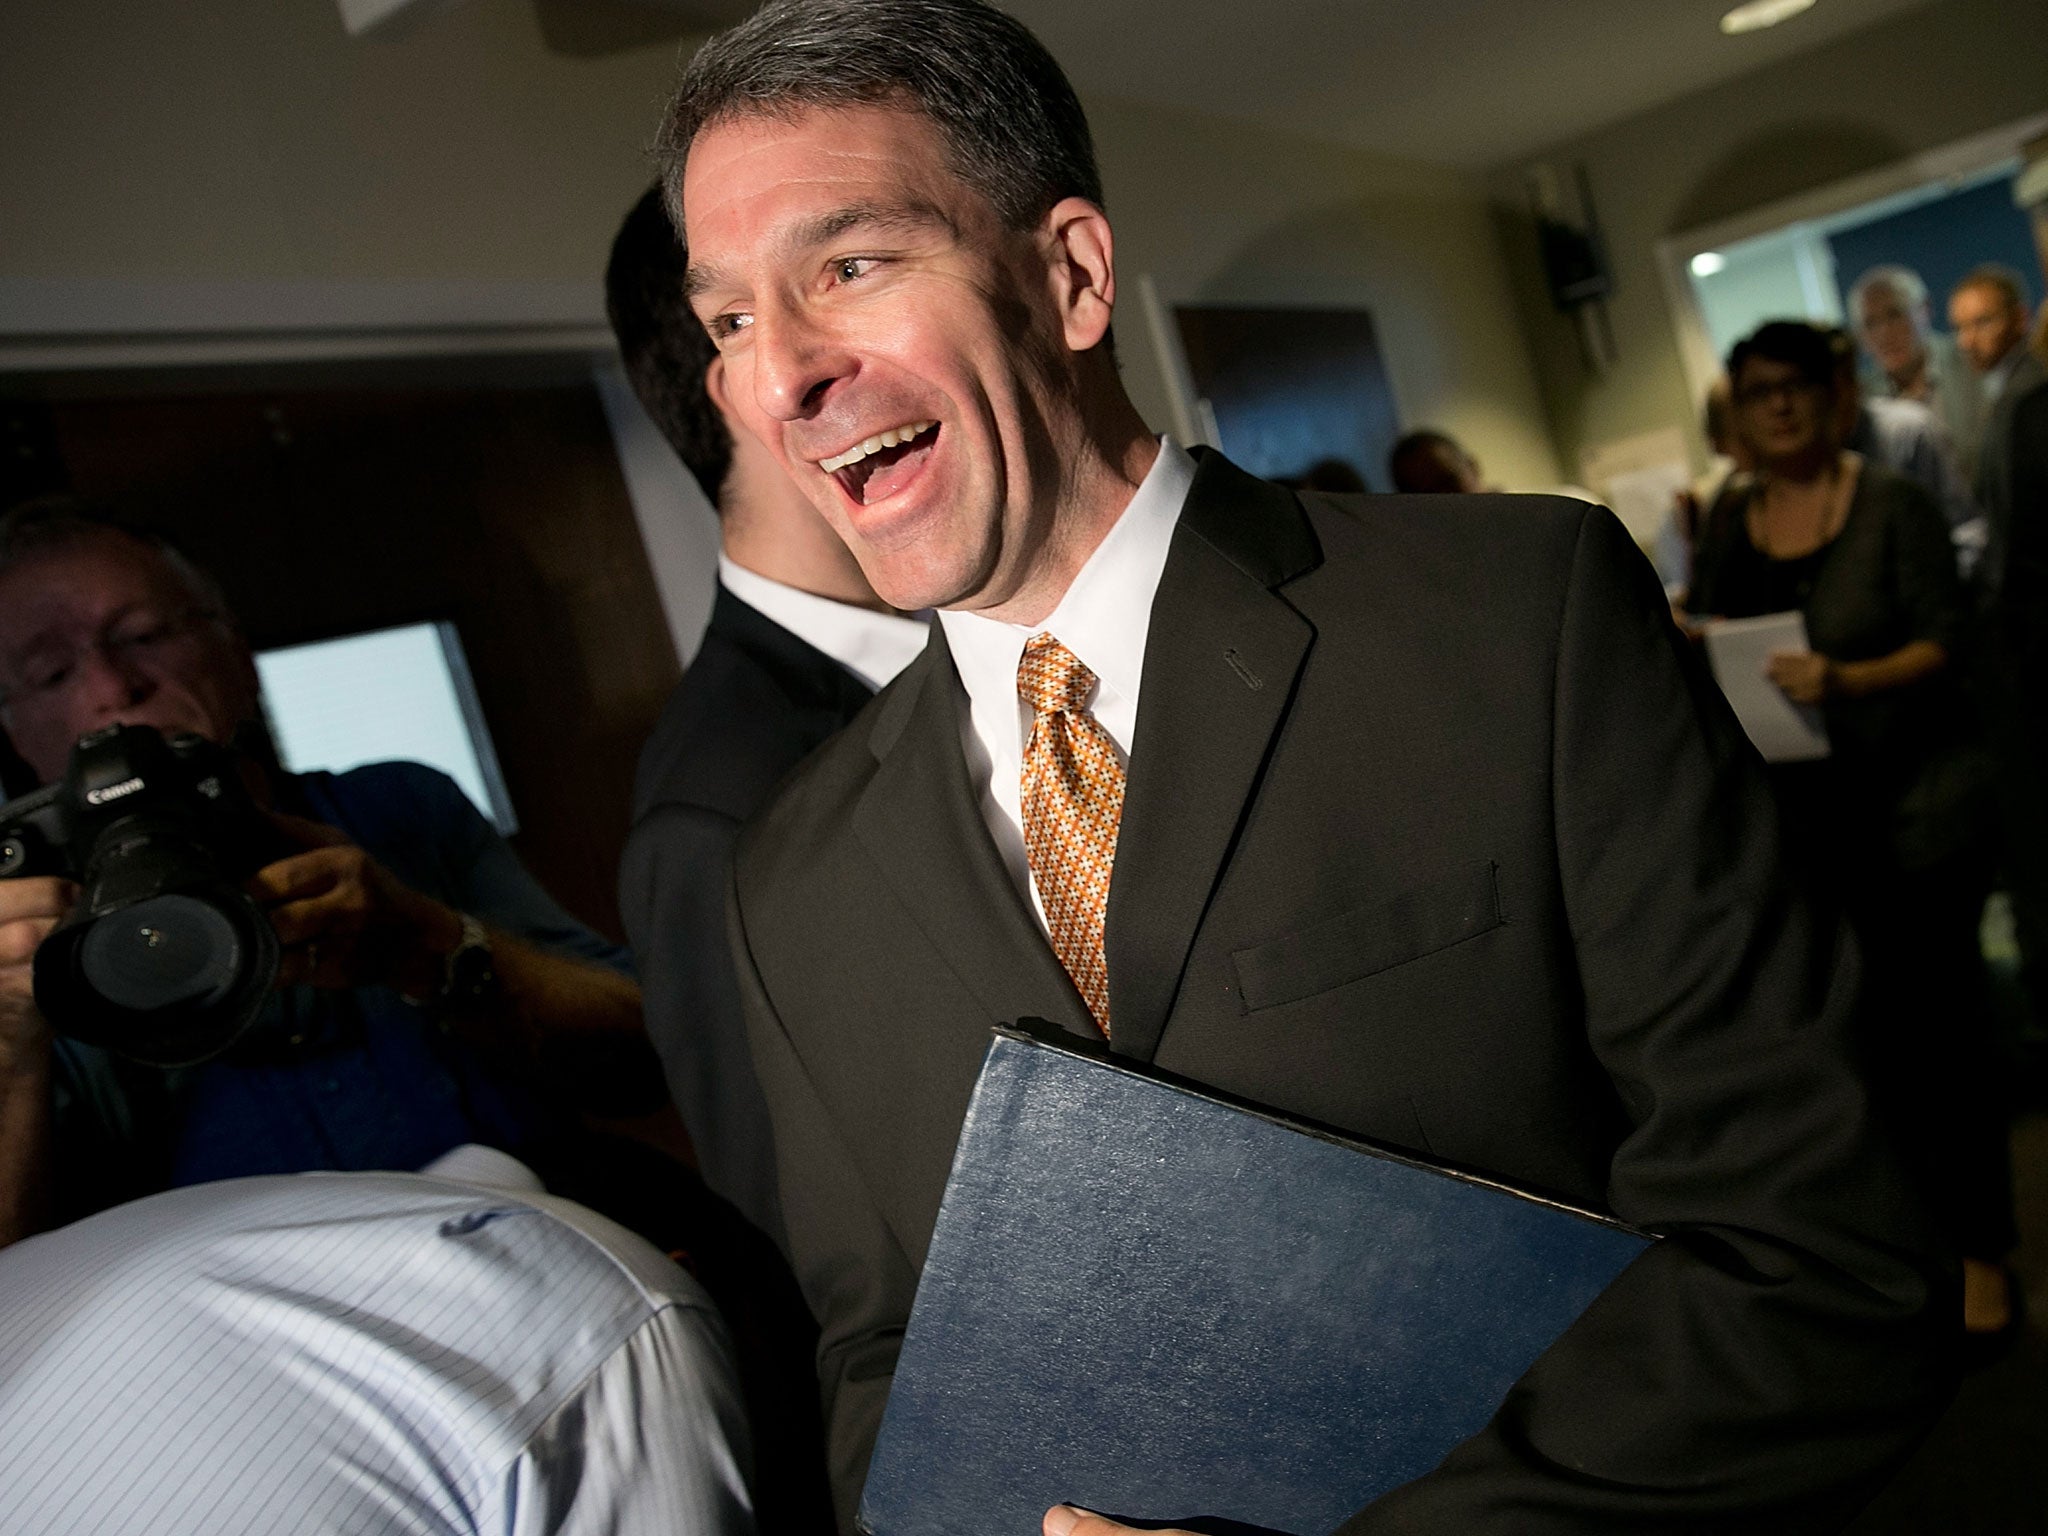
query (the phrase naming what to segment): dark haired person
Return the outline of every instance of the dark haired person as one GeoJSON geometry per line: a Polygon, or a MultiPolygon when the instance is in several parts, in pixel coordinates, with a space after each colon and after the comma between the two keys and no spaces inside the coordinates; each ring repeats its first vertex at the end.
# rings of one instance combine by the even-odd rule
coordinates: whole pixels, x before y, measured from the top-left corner
{"type": "Polygon", "coordinates": [[[1433,430],[1416,430],[1401,437],[1389,452],[1388,471],[1395,491],[1414,494],[1471,494],[1484,489],[1477,461],[1452,436],[1433,430]]]}
{"type": "MultiPolygon", "coordinates": [[[[388,762],[337,774],[264,775],[263,791],[305,850],[263,868],[252,883],[284,945],[279,992],[244,1040],[223,1057],[190,1069],[151,1070],[51,1033],[31,998],[33,954],[78,895],[58,879],[0,879],[0,1243],[143,1193],[222,1177],[323,1168],[415,1168],[462,1142],[488,1142],[535,1157],[570,1124],[566,1107],[533,1085],[539,1052],[558,1075],[575,1061],[648,1052],[626,956],[560,909],[447,776],[417,764],[388,762]]],[[[0,522],[0,726],[45,783],[60,777],[78,736],[120,722],[236,743],[258,716],[258,685],[252,655],[215,584],[173,548],[81,506],[45,503],[18,509],[0,522]]]]}
{"type": "Polygon", "coordinates": [[[1802,321],[1769,323],[1735,346],[1728,359],[1740,430],[1758,469],[1753,483],[1720,506],[1698,549],[1690,607],[1695,614],[1740,617],[1797,610],[1804,615],[1811,650],[1774,656],[1769,676],[1791,701],[1823,710],[1832,752],[1823,760],[1772,766],[1789,843],[1817,885],[1837,894],[1863,939],[1869,974],[1866,1013],[1874,1061],[1965,1254],[1965,1326],[1994,1334],[2011,1323],[2010,1285],[2000,1265],[2016,1242],[2004,1128],[1991,1057],[1978,926],[1991,875],[1989,768],[1960,675],[1967,610],[1940,511],[1923,486],[1839,446],[1841,356],[1829,333],[1802,321]]]}
{"type": "Polygon", "coordinates": [[[1977,497],[1990,526],[1981,579],[1987,593],[1995,595],[2004,583],[2011,545],[2038,543],[2039,530],[2018,525],[2030,516],[2038,520],[2038,509],[2021,506],[2015,496],[2014,480],[2019,459],[2041,456],[2044,447],[2015,430],[2015,419],[2024,401],[2048,384],[2048,369],[2028,346],[2029,317],[2024,283],[2017,273],[1993,263],[1969,271],[1950,294],[1949,312],[1959,348],[1980,377],[1987,414],[1977,474],[1977,497]]]}
{"type": "Polygon", "coordinates": [[[639,200],[616,235],[606,275],[608,312],[629,378],[649,414],[717,509],[720,525],[719,583],[707,635],[642,752],[634,793],[634,824],[622,862],[619,902],[644,985],[648,1029],[662,1054],[672,1094],[690,1132],[706,1182],[780,1244],[782,1231],[766,1108],[753,1074],[725,928],[731,849],[740,827],[795,764],[848,721],[926,645],[927,625],[882,605],[842,541],[758,441],[727,422],[722,363],[685,297],[687,258],[656,188],[639,200]]]}
{"type": "MultiPolygon", "coordinates": [[[[1118,268],[1084,116],[1059,67],[1018,22],[973,0],[783,0],[697,52],[664,125],[667,189],[684,217],[692,307],[720,348],[727,402],[846,540],[881,598],[941,610],[934,642],[850,727],[799,768],[738,843],[733,928],[752,1044],[773,1119],[794,1266],[818,1316],[840,1523],[849,1528],[962,1118],[994,1022],[1031,1015],[1229,1093],[1670,1229],[1515,1387],[1492,1424],[1424,1476],[1348,1520],[1346,1532],[1815,1531],[1844,1523],[1937,1411],[1945,1390],[1946,1284],[1845,1057],[1854,952],[1797,897],[1779,868],[1769,797],[1728,714],[1692,677],[1654,575],[1611,514],[1567,498],[1298,496],[1152,435],[1123,391],[1108,345],[1118,268]]],[[[1048,1533],[1105,1536],[1115,1523],[1056,1505],[1048,1533]]],[[[1117,1412],[1119,1382],[1074,1382],[1074,1397],[1117,1412]]]]}
{"type": "Polygon", "coordinates": [[[726,925],[732,847],[741,827],[799,760],[851,720],[927,643],[927,625],[880,604],[845,545],[758,441],[728,425],[723,364],[686,300],[687,257],[655,188],[632,208],[615,238],[606,274],[607,309],[629,378],[646,410],[717,509],[720,528],[719,580],[707,632],[642,752],[634,789],[634,822],[620,866],[620,906],[644,990],[646,1019],[707,1186],[730,1201],[758,1232],[726,1230],[704,1261],[723,1268],[716,1291],[732,1323],[756,1446],[756,1512],[764,1532],[811,1532],[830,1520],[812,1363],[817,1331],[779,1253],[784,1238],[768,1113],[751,1059],[726,925]]]}
{"type": "Polygon", "coordinates": [[[2037,1025],[2048,1025],[2048,795],[2042,791],[2048,780],[2048,366],[2028,347],[2026,293],[2018,273],[1990,264],[1967,273],[1950,296],[1949,311],[1960,348],[1979,374],[1989,402],[1976,488],[1990,530],[1979,575],[1986,641],[1984,680],[1988,722],[2000,766],[2004,820],[2005,883],[2011,898],[2026,987],[2037,1025]]]}

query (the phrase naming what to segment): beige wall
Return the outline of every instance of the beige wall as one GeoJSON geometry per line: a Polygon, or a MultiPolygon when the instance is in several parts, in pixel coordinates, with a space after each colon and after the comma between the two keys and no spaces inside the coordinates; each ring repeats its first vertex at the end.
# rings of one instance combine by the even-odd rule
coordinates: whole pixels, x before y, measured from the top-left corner
{"type": "Polygon", "coordinates": [[[278,278],[368,282],[594,280],[615,225],[652,173],[643,153],[673,71],[674,47],[647,48],[605,59],[564,59],[546,52],[528,0],[478,0],[421,21],[396,38],[348,39],[333,0],[96,0],[0,7],[0,95],[9,125],[0,146],[0,277],[223,281],[278,278]]]}
{"type": "MultiPolygon", "coordinates": [[[[611,230],[651,173],[643,153],[675,69],[676,45],[656,44],[603,58],[566,59],[545,49],[530,0],[473,0],[388,38],[348,39],[330,0],[92,0],[91,4],[18,4],[0,8],[0,210],[0,280],[100,279],[140,283],[587,283],[592,318],[611,230]]],[[[1479,179],[1150,108],[1091,102],[1126,274],[1151,271],[1164,301],[1362,304],[1374,310],[1405,419],[1444,426],[1467,438],[1498,479],[1531,486],[1557,478],[1536,385],[1479,179]]],[[[1158,366],[1132,308],[1122,348],[1132,393],[1152,421],[1169,422],[1158,366]]]]}
{"type": "MultiPolygon", "coordinates": [[[[1365,307],[1372,311],[1404,424],[1447,429],[1474,449],[1491,479],[1514,488],[1548,487],[1559,479],[1527,346],[1511,299],[1506,268],[1479,177],[1147,107],[1090,102],[1124,279],[1151,273],[1163,301],[1365,307]]],[[[1152,421],[1167,422],[1166,399],[1151,350],[1128,325],[1120,334],[1120,351],[1131,393],[1152,421]]]]}
{"type": "Polygon", "coordinates": [[[1698,452],[1697,411],[1683,372],[1674,320],[1656,266],[1655,241],[1902,161],[2048,109],[2048,5],[2039,0],[1944,0],[1842,40],[1530,157],[1567,171],[1577,162],[1586,165],[1617,283],[1610,309],[1620,360],[1604,378],[1588,373],[1571,323],[1554,311],[1543,288],[1522,187],[1523,161],[1491,176],[1519,301],[1561,458],[1575,466],[1584,447],[1683,422],[1698,452]]]}

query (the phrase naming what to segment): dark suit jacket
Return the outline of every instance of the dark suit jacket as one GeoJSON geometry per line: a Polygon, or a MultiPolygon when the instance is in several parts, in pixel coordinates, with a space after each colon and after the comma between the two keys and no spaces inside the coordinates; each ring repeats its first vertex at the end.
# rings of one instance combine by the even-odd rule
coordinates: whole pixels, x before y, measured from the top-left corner
{"type": "MultiPolygon", "coordinates": [[[[1609,513],[1558,498],[1296,497],[1204,456],[1156,596],[1106,928],[1114,1049],[1281,1110],[1482,1170],[1678,1234],[1636,1263],[1519,1384],[1488,1431],[1345,1527],[1358,1532],[1821,1530],[1845,1518],[1943,1401],[1951,1293],[1846,1062],[1845,1029],[1857,964],[1838,925],[1818,922],[1780,876],[1769,795],[1724,704],[1683,657],[1654,575],[1609,513]]],[[[740,842],[732,915],[756,1058],[771,1107],[796,1270],[817,1316],[841,1524],[851,1517],[968,1096],[993,1022],[1034,1014],[1088,1034],[1087,1014],[993,850],[958,745],[962,693],[941,640],[829,748],[810,760],[740,842]]]]}
{"type": "MultiPolygon", "coordinates": [[[[2016,518],[2026,516],[2017,503],[2027,497],[2023,482],[2039,476],[2042,458],[2048,455],[2048,445],[2038,441],[2038,426],[2018,431],[2018,418],[2029,399],[2048,386],[2048,370],[2022,343],[2022,353],[1986,420],[1975,485],[1976,499],[1987,520],[1988,539],[1982,565],[1982,581],[1994,598],[2003,586],[2016,537],[2022,546],[2020,557],[2038,568],[2042,560],[2040,531],[2031,527],[2015,527],[2016,518]]],[[[2028,412],[2037,421],[2042,407],[2036,404],[2028,412]]],[[[2038,517],[2039,508],[2026,509],[2038,517]]]]}
{"type": "Polygon", "coordinates": [[[2048,710],[2048,689],[2043,688],[2044,675],[2048,675],[2048,370],[2043,370],[2039,382],[2011,402],[2006,447],[2009,495],[2000,536],[2004,548],[2003,579],[1999,600],[2003,607],[2017,664],[2025,671],[2036,717],[2048,710]]]}
{"type": "Polygon", "coordinates": [[[767,1112],[753,1070],[724,926],[732,844],[741,826],[801,759],[849,721],[873,697],[870,689],[843,666],[719,586],[701,648],[666,706],[641,756],[635,784],[633,827],[622,858],[619,908],[638,963],[648,1030],[660,1052],[672,1095],[692,1135],[705,1182],[780,1244],[783,1237],[767,1112]]]}

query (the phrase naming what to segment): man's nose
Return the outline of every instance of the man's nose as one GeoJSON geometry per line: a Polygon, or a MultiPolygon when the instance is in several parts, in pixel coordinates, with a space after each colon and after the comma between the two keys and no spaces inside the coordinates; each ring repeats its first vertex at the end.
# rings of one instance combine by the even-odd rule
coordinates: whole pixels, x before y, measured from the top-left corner
{"type": "Polygon", "coordinates": [[[155,680],[149,672],[131,659],[98,642],[87,647],[79,656],[67,690],[74,706],[95,721],[147,698],[155,690],[155,680]]]}
{"type": "Polygon", "coordinates": [[[764,412],[777,421],[795,421],[817,413],[835,384],[853,373],[857,365],[850,351],[798,306],[783,306],[757,313],[752,341],[755,398],[764,412]]]}

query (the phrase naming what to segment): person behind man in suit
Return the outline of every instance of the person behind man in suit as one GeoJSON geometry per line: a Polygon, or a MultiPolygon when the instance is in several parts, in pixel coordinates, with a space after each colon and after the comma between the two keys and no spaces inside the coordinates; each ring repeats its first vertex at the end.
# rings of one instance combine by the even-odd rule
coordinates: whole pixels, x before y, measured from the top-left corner
{"type": "Polygon", "coordinates": [[[1874,366],[1869,396],[1919,402],[1934,411],[1947,435],[1949,448],[1966,480],[1974,475],[1983,422],[1983,401],[1977,382],[1952,339],[1933,328],[1926,284],[1910,267],[1888,264],[1871,268],[1859,276],[1849,292],[1847,310],[1857,340],[1874,366]]]}
{"type": "Polygon", "coordinates": [[[635,783],[634,822],[620,870],[620,909],[641,971],[646,1014],[707,1183],[779,1243],[782,1235],[766,1111],[749,1060],[723,918],[730,849],[738,829],[796,762],[850,720],[927,642],[927,625],[891,611],[877,599],[845,545],[755,439],[730,429],[722,401],[723,373],[715,349],[683,297],[687,256],[654,189],[636,204],[616,235],[606,275],[608,313],[631,382],[644,407],[718,510],[720,525],[719,583],[705,639],[642,752],[635,783]]]}
{"type": "MultiPolygon", "coordinates": [[[[661,132],[665,182],[691,246],[690,303],[720,348],[726,402],[842,534],[885,601],[941,610],[933,645],[783,787],[738,843],[731,922],[757,1068],[771,1109],[793,1262],[817,1316],[839,1520],[849,1530],[962,1120],[994,1023],[1032,1016],[1228,1094],[1669,1230],[1515,1386],[1494,1421],[1432,1472],[1358,1513],[1346,1532],[1818,1531],[1845,1522],[1936,1413],[1948,1387],[1954,1287],[1846,1059],[1854,948],[1791,889],[1779,865],[1770,801],[1735,723],[1685,656],[1653,573],[1610,513],[1568,498],[1298,496],[1151,435],[1121,386],[1110,344],[1117,266],[1084,114],[1057,64],[1019,23],[976,0],[777,0],[695,54],[661,132]]],[[[1134,1411],[1112,1379],[1043,1402],[1046,1415],[1134,1411]]],[[[1108,1536],[1122,1527],[1062,1504],[1048,1487],[1047,1536],[1108,1536]]]]}
{"type": "Polygon", "coordinates": [[[1426,429],[1407,433],[1389,451],[1388,472],[1397,492],[1445,494],[1470,493],[1484,489],[1478,462],[1457,440],[1442,432],[1426,429]]]}
{"type": "Polygon", "coordinates": [[[2025,987],[2037,1024],[2048,1024],[2048,790],[2048,553],[2048,370],[2029,347],[2026,290],[2017,273],[1989,264],[1967,273],[1950,296],[1949,311],[1961,350],[1981,376],[1990,403],[1975,486],[1989,529],[1979,576],[1985,635],[1984,693],[1989,734],[1999,763],[2005,826],[2004,873],[2020,949],[2025,987]]]}
{"type": "Polygon", "coordinates": [[[1820,325],[1834,355],[1836,374],[1836,436],[1842,447],[1920,484],[1934,497],[1948,525],[1959,574],[1970,577],[1986,539],[1986,526],[1939,418],[1929,406],[1913,399],[1866,396],[1858,370],[1856,344],[1845,329],[1820,325]]]}
{"type": "Polygon", "coordinates": [[[755,1507],[763,1533],[815,1531],[830,1522],[813,1364],[816,1330],[780,1251],[784,1241],[768,1115],[751,1061],[724,919],[731,850],[739,828],[801,758],[840,728],[927,643],[927,626],[882,606],[843,543],[757,440],[727,424],[721,362],[683,295],[687,258],[656,189],[633,207],[616,236],[606,275],[608,314],[636,395],[719,512],[719,583],[704,641],[645,744],[635,781],[634,821],[620,866],[620,911],[640,969],[648,1030],[660,1053],[671,1094],[691,1135],[705,1184],[745,1218],[741,1227],[714,1203],[696,1206],[698,1258],[730,1322],[756,1450],[755,1507]]]}
{"type": "Polygon", "coordinates": [[[2012,491],[2014,420],[2023,399],[2048,381],[2048,371],[2027,345],[2028,313],[2026,289],[2019,275],[2002,266],[1987,263],[1966,274],[1950,295],[1949,312],[1960,350],[1980,376],[1988,411],[1976,480],[1976,497],[1990,523],[1981,579],[1987,592],[1995,594],[2003,581],[2016,508],[2012,491]]]}

